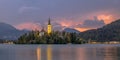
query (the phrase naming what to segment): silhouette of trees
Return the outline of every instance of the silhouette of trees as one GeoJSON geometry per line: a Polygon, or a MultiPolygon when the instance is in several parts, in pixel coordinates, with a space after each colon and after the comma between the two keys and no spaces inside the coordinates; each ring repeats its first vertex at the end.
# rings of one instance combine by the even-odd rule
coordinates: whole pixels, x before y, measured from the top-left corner
{"type": "Polygon", "coordinates": [[[69,44],[67,43],[75,44],[79,44],[83,43],[84,40],[80,38],[78,33],[71,33],[66,32],[62,31],[64,32],[54,31],[50,34],[46,34],[48,33],[46,31],[45,34],[41,36],[38,34],[41,32],[37,31],[32,31],[30,32],[25,34],[18,38],[18,41],[15,43],[20,44],[69,44]]]}

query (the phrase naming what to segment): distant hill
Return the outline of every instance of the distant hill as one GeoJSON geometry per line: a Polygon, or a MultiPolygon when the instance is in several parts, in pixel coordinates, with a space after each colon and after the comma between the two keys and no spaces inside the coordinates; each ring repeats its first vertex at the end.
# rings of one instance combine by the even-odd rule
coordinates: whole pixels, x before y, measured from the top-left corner
{"type": "Polygon", "coordinates": [[[86,31],[81,33],[80,36],[81,37],[85,39],[85,40],[89,40],[102,41],[120,41],[120,19],[118,20],[117,20],[109,24],[104,26],[104,27],[96,29],[86,31]]]}
{"type": "Polygon", "coordinates": [[[63,31],[71,33],[79,33],[81,32],[75,29],[69,28],[65,28],[63,31]]]}
{"type": "Polygon", "coordinates": [[[17,29],[10,25],[5,23],[1,23],[0,21],[0,39],[2,39],[7,40],[5,39],[10,40],[15,40],[21,35],[27,32],[28,31],[22,30],[22,31],[17,29]]]}

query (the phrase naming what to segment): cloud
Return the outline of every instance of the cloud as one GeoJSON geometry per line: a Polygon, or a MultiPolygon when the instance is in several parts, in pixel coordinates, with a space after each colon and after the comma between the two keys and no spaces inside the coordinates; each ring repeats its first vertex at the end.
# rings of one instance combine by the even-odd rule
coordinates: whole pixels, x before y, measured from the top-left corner
{"type": "Polygon", "coordinates": [[[83,20],[85,21],[81,22],[81,20],[75,20],[64,18],[56,18],[51,21],[53,26],[54,31],[55,30],[59,30],[59,31],[64,29],[67,28],[73,28],[78,30],[82,32],[82,31],[86,31],[86,30],[99,28],[105,25],[104,21],[102,19],[98,19],[97,15],[96,17],[95,15],[94,19],[83,20]]]}
{"type": "Polygon", "coordinates": [[[99,28],[105,25],[104,21],[102,20],[98,20],[98,18],[96,17],[94,17],[94,20],[86,20],[81,24],[79,24],[75,27],[79,28],[77,27],[82,28],[89,28],[94,29],[99,28]]]}
{"type": "Polygon", "coordinates": [[[74,23],[72,19],[62,18],[53,18],[52,22],[51,20],[53,27],[53,29],[56,30],[61,31],[65,29],[66,28],[72,28],[75,24],[76,22],[74,20],[74,23]]]}
{"type": "Polygon", "coordinates": [[[82,32],[87,30],[100,28],[104,26],[105,24],[104,20],[98,19],[99,18],[95,16],[94,19],[90,19],[83,21],[83,23],[82,24],[74,25],[74,29],[75,29],[82,32]]]}
{"type": "Polygon", "coordinates": [[[18,12],[21,13],[28,12],[32,12],[40,9],[37,7],[26,6],[22,6],[24,7],[19,8],[18,12]]]}
{"type": "MultiPolygon", "coordinates": [[[[0,21],[11,24],[17,26],[15,25],[21,24],[22,26],[23,22],[25,26],[25,22],[31,22],[29,21],[40,22],[42,24],[43,24],[48,21],[49,16],[58,18],[59,19],[54,19],[52,22],[58,23],[57,26],[53,26],[57,29],[61,28],[70,27],[79,29],[84,30],[92,28],[98,28],[102,26],[103,22],[100,20],[104,20],[105,24],[107,24],[113,21],[114,20],[118,19],[120,15],[119,10],[120,12],[120,6],[119,8],[120,2],[120,0],[91,0],[93,1],[89,0],[0,0],[0,21]],[[91,19],[94,17],[92,16],[97,16],[98,18],[98,20],[91,19]],[[93,24],[90,24],[91,22],[93,24]],[[97,26],[97,25],[101,25],[99,26],[97,26]],[[88,23],[89,21],[90,23],[88,23]],[[87,19],[89,20],[86,20],[87,19]],[[84,21],[85,20],[87,21],[84,21]]],[[[36,24],[35,22],[34,24],[36,24]]],[[[32,25],[31,23],[30,25],[32,25]]]]}
{"type": "Polygon", "coordinates": [[[27,22],[23,23],[22,23],[15,26],[16,28],[20,30],[25,30],[23,29],[28,30],[41,30],[41,27],[39,23],[27,22]]]}
{"type": "Polygon", "coordinates": [[[98,19],[100,20],[100,19],[104,20],[105,24],[108,24],[112,22],[115,18],[114,19],[113,15],[108,15],[100,14],[102,15],[98,15],[98,19]]]}
{"type": "Polygon", "coordinates": [[[65,27],[71,27],[79,23],[81,23],[76,20],[68,18],[55,18],[53,19],[54,21],[53,22],[65,27]]]}
{"type": "Polygon", "coordinates": [[[99,28],[105,25],[104,20],[100,19],[99,20],[97,16],[95,16],[94,19],[83,20],[85,21],[81,22],[81,20],[75,20],[63,18],[55,19],[57,21],[55,21],[51,24],[55,25],[53,26],[56,30],[57,27],[58,31],[60,29],[69,28],[67,27],[72,28],[79,30],[80,31],[85,31],[86,30],[99,28]]]}
{"type": "Polygon", "coordinates": [[[65,28],[67,27],[61,25],[61,24],[55,22],[51,25],[53,26],[53,30],[57,31],[61,31],[65,28]]]}

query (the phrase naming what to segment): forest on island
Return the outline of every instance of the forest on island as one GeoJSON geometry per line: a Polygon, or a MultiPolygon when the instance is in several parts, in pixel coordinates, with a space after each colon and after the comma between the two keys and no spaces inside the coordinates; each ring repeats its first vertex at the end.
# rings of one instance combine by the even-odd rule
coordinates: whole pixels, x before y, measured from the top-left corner
{"type": "Polygon", "coordinates": [[[62,31],[64,32],[55,31],[50,34],[47,34],[47,32],[44,33],[44,35],[40,36],[40,32],[38,31],[34,31],[27,33],[21,36],[16,43],[19,44],[81,44],[87,42],[83,40],[85,39],[81,39],[79,36],[79,33],[70,33],[66,32],[62,31]]]}

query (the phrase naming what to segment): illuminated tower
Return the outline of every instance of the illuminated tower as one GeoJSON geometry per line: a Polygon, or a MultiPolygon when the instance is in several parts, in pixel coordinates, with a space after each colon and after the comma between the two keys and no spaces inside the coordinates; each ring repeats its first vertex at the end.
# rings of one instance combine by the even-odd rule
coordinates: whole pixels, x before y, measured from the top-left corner
{"type": "Polygon", "coordinates": [[[50,19],[49,17],[47,29],[49,35],[52,31],[52,26],[50,20],[50,19]]]}

